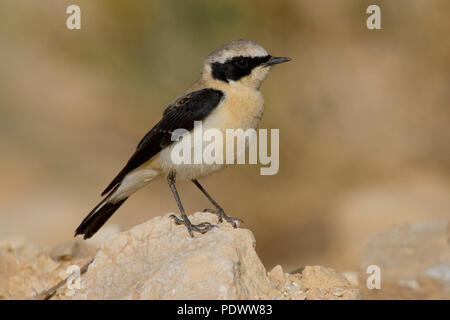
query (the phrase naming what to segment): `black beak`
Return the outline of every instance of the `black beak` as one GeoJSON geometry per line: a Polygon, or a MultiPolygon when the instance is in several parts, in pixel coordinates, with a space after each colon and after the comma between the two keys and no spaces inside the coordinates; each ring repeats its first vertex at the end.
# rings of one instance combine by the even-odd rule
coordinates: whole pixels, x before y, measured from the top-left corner
{"type": "Polygon", "coordinates": [[[287,62],[291,60],[291,58],[285,57],[271,57],[267,62],[262,65],[267,66],[271,66],[273,65],[282,63],[287,62]]]}

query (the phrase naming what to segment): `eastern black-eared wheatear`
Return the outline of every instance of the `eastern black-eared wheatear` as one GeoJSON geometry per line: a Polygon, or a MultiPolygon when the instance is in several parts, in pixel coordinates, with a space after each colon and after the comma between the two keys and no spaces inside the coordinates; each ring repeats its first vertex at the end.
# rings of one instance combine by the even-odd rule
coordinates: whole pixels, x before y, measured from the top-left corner
{"type": "Polygon", "coordinates": [[[83,234],[85,239],[90,238],[132,194],[152,181],[162,177],[167,177],[169,185],[178,205],[181,217],[171,216],[177,224],[184,224],[192,237],[193,231],[203,233],[215,226],[206,222],[195,225],[190,222],[181,203],[175,184],[175,179],[191,180],[214,205],[220,222],[224,219],[236,227],[239,219],[228,216],[199,183],[198,179],[222,168],[225,164],[174,164],[171,158],[171,152],[176,144],[181,142],[173,141],[172,134],[174,130],[182,128],[194,132],[194,121],[202,121],[203,130],[215,128],[225,133],[225,129],[248,129],[257,127],[263,114],[264,100],[258,88],[266,77],[272,65],[290,61],[288,57],[272,57],[257,43],[247,40],[236,40],[217,48],[204,61],[201,76],[189,89],[177,98],[165,109],[162,119],[146,134],[125,166],[102,193],[107,195],[87,216],[76,230],[74,235],[83,234]]]}

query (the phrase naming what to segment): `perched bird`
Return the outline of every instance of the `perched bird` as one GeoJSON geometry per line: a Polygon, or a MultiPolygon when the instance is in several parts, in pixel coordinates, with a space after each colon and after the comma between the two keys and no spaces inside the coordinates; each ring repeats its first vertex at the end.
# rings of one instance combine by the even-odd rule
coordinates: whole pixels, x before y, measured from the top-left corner
{"type": "Polygon", "coordinates": [[[191,180],[211,202],[216,208],[213,213],[218,215],[219,222],[226,220],[235,227],[240,219],[228,216],[199,183],[197,179],[223,168],[224,164],[175,164],[171,158],[171,151],[179,141],[173,141],[172,134],[176,129],[185,129],[191,132],[196,130],[193,121],[202,121],[203,130],[215,128],[225,133],[225,129],[248,129],[257,127],[262,117],[264,101],[259,89],[271,66],[292,60],[286,57],[272,57],[258,44],[249,40],[235,40],[216,49],[204,60],[200,79],[175,100],[166,108],[160,121],[143,137],[134,153],[123,168],[102,193],[102,196],[107,195],[86,217],[75,231],[75,235],[82,234],[85,239],[90,238],[132,194],[156,179],[166,177],[179,209],[181,217],[171,216],[177,224],[184,224],[192,237],[194,232],[204,233],[215,226],[206,222],[195,225],[191,223],[186,214],[175,186],[175,180],[191,180]]]}

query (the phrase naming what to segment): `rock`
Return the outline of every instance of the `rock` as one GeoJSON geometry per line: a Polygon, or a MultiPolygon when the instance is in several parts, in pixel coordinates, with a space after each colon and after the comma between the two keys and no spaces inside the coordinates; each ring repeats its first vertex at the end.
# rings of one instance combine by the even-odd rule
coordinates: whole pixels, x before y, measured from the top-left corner
{"type": "Polygon", "coordinates": [[[450,292],[450,263],[443,263],[434,266],[426,270],[424,273],[425,276],[435,279],[438,281],[442,282],[444,291],[446,292],[450,292]]]}
{"type": "Polygon", "coordinates": [[[96,249],[90,247],[86,244],[79,244],[79,241],[75,241],[68,242],[59,247],[52,253],[47,252],[32,244],[28,243],[22,239],[12,239],[0,242],[0,299],[31,299],[38,298],[39,294],[53,286],[68,276],[66,272],[68,266],[73,265],[81,265],[85,264],[92,258],[96,251],[96,249]]]}
{"type": "MultiPolygon", "coordinates": [[[[74,298],[81,299],[232,299],[256,298],[262,293],[270,291],[270,281],[262,264],[257,257],[254,247],[255,241],[250,231],[243,229],[234,229],[225,224],[203,235],[196,235],[195,239],[189,236],[184,226],[178,226],[167,216],[152,219],[125,232],[120,233],[104,243],[82,280],[82,288],[74,298]]],[[[216,223],[216,216],[206,213],[198,213],[190,217],[193,223],[207,222],[216,223]]]]}
{"type": "Polygon", "coordinates": [[[361,299],[361,297],[358,289],[352,289],[350,283],[344,275],[338,273],[332,269],[318,266],[312,267],[307,266],[302,273],[302,277],[301,284],[304,291],[308,292],[306,298],[312,300],[319,300],[342,299],[346,300],[361,299]]]}
{"type": "Polygon", "coordinates": [[[332,227],[327,230],[327,237],[332,240],[324,250],[324,257],[321,261],[332,261],[333,265],[341,269],[352,270],[359,269],[362,246],[370,237],[393,226],[409,223],[420,223],[424,221],[443,220],[448,219],[450,211],[450,188],[448,182],[440,176],[435,176],[427,173],[417,174],[402,176],[388,183],[376,184],[371,184],[366,187],[361,187],[342,196],[334,208],[329,222],[332,227]]]}
{"type": "Polygon", "coordinates": [[[279,288],[283,285],[285,284],[286,280],[285,274],[283,271],[281,266],[280,265],[276,265],[268,274],[268,275],[275,287],[279,288]]]}
{"type": "Polygon", "coordinates": [[[57,245],[49,250],[49,254],[52,260],[57,261],[67,261],[84,258],[89,257],[87,258],[92,258],[95,254],[97,252],[97,248],[89,244],[85,241],[79,240],[75,240],[71,241],[67,241],[57,245]]]}
{"type": "Polygon", "coordinates": [[[368,290],[364,294],[375,298],[381,293],[376,291],[383,291],[383,298],[396,297],[394,298],[431,299],[450,299],[450,224],[448,220],[433,221],[408,224],[393,227],[370,238],[363,247],[361,254],[361,265],[363,274],[369,265],[376,265],[380,267],[381,273],[381,290],[368,290]]]}
{"type": "MultiPolygon", "coordinates": [[[[248,230],[240,228],[236,229],[225,223],[203,235],[196,234],[193,239],[189,236],[184,226],[177,226],[168,215],[154,218],[125,232],[108,232],[100,249],[93,245],[100,241],[85,241],[78,239],[59,244],[48,250],[44,250],[22,240],[12,240],[0,243],[0,299],[40,299],[44,297],[43,293],[57,284],[63,284],[51,299],[302,299],[357,299],[361,298],[358,290],[354,289],[342,275],[331,269],[317,266],[313,267],[305,267],[301,273],[290,274],[284,272],[280,265],[267,273],[255,250],[255,240],[253,234],[248,230]],[[80,270],[95,256],[87,271],[74,281],[65,281],[73,267],[80,270]]],[[[208,222],[217,223],[217,217],[209,213],[197,213],[190,217],[193,223],[208,222]]]]}
{"type": "Polygon", "coordinates": [[[306,266],[301,273],[291,274],[287,274],[283,272],[280,266],[276,266],[273,270],[269,272],[269,276],[275,289],[268,298],[273,299],[316,300],[349,300],[362,299],[359,290],[351,286],[344,276],[338,273],[332,269],[319,266],[306,266]]]}
{"type": "Polygon", "coordinates": [[[341,274],[345,276],[345,277],[349,282],[352,287],[359,287],[360,283],[360,274],[358,271],[348,270],[346,271],[341,271],[341,274]]]}
{"type": "MultiPolygon", "coordinates": [[[[193,239],[189,236],[184,226],[176,226],[168,214],[162,217],[156,217],[127,231],[116,234],[104,243],[81,281],[81,289],[75,293],[74,299],[309,299],[360,299],[359,291],[351,288],[343,276],[330,269],[319,267],[306,267],[302,274],[286,274],[279,265],[268,273],[259,259],[255,250],[255,240],[252,233],[248,230],[240,228],[235,229],[225,223],[203,235],[196,234],[193,239]]],[[[217,217],[209,213],[198,213],[189,217],[193,223],[207,222],[216,223],[217,217]]]]}
{"type": "Polygon", "coordinates": [[[121,229],[118,225],[110,224],[106,224],[94,235],[96,236],[86,240],[83,240],[83,242],[87,243],[92,246],[98,248],[113,235],[116,234],[121,231],[121,229]]]}

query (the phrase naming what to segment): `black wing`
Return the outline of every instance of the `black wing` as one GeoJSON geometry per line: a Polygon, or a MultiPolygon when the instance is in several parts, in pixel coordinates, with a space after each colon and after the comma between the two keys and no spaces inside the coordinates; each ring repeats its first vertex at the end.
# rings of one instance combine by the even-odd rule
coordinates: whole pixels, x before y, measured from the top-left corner
{"type": "Polygon", "coordinates": [[[163,118],[149,131],[139,143],[135,152],[125,166],[102,193],[102,197],[111,190],[130,172],[144,163],[159,152],[166,146],[172,144],[171,136],[172,132],[177,129],[185,129],[191,131],[194,127],[194,121],[199,121],[204,119],[219,103],[225,94],[218,90],[208,88],[192,92],[178,99],[166,108],[163,114],[163,118]]]}

